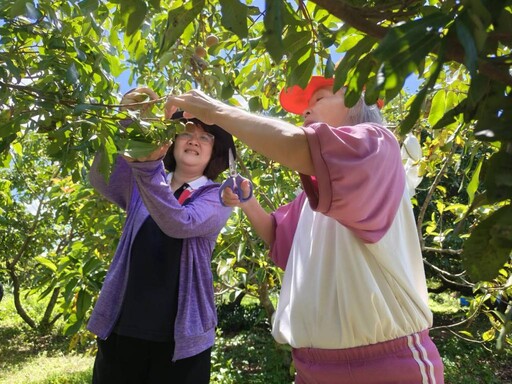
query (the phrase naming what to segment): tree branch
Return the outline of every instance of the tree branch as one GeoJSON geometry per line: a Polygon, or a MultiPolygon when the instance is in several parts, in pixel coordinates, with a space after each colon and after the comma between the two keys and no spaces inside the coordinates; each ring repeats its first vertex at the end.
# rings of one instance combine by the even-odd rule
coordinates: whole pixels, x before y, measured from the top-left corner
{"type": "Polygon", "coordinates": [[[20,288],[21,284],[20,283],[14,267],[9,267],[8,270],[13,286],[13,295],[16,311],[19,315],[32,329],[36,329],[37,327],[35,322],[28,314],[24,309],[20,299],[20,288]]]}
{"type": "MultiPolygon", "coordinates": [[[[330,0],[311,0],[315,3],[354,28],[368,35],[379,39],[383,39],[391,27],[382,27],[378,22],[400,19],[400,13],[392,13],[388,14],[383,12],[379,14],[371,13],[365,13],[365,8],[356,8],[348,4],[343,0],[334,1],[330,0]],[[381,16],[374,22],[369,20],[371,17],[376,19],[377,16],[381,16]]],[[[497,65],[489,63],[486,59],[478,58],[478,71],[493,80],[508,85],[512,85],[512,75],[509,71],[509,65],[497,65]]],[[[449,36],[447,45],[451,47],[446,53],[447,61],[453,61],[464,64],[465,52],[459,41],[454,37],[449,36]]],[[[502,35],[494,36],[494,33],[490,33],[488,37],[490,40],[502,38],[502,35]]],[[[403,16],[410,20],[412,15],[404,12],[403,16]]],[[[417,5],[415,1],[411,1],[409,8],[417,5]]],[[[386,6],[390,9],[390,4],[386,6]]],[[[437,52],[431,52],[436,54],[437,52]]]]}
{"type": "Polygon", "coordinates": [[[462,250],[458,249],[457,250],[447,249],[443,249],[431,247],[424,247],[423,246],[422,251],[438,253],[442,254],[459,255],[462,253],[462,250]]]}
{"type": "Polygon", "coordinates": [[[377,38],[383,38],[386,34],[388,29],[377,24],[369,21],[361,15],[361,9],[350,6],[343,0],[336,1],[328,0],[313,0],[313,2],[348,24],[362,32],[377,38]]]}
{"type": "Polygon", "coordinates": [[[53,181],[51,180],[59,173],[56,170],[48,182],[48,187],[43,189],[43,193],[40,198],[38,207],[35,215],[34,216],[35,218],[33,223],[27,234],[27,236],[24,241],[21,247],[11,263],[7,263],[8,267],[14,271],[16,266],[19,261],[24,255],[32,239],[32,234],[36,229],[41,219],[41,214],[44,204],[44,200],[48,192],[49,188],[53,181]]]}

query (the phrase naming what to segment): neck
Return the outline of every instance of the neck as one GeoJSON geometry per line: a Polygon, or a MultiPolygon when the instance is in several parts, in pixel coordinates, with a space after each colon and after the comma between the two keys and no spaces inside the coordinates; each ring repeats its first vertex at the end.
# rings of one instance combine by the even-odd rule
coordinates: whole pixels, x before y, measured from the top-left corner
{"type": "Polygon", "coordinates": [[[202,173],[192,172],[188,172],[184,171],[181,169],[177,169],[173,172],[173,176],[171,182],[171,189],[174,191],[185,183],[189,183],[199,178],[204,175],[202,173]]]}

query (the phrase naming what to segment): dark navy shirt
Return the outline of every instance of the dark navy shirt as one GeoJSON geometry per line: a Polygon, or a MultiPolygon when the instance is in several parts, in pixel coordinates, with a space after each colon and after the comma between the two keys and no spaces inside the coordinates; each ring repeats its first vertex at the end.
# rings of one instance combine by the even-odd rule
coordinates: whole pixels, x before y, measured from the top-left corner
{"type": "Polygon", "coordinates": [[[132,246],[129,274],[122,310],[114,331],[118,334],[153,341],[173,341],[174,321],[177,313],[180,258],[183,240],[170,237],[164,234],[150,215],[138,232],[132,246]]]}

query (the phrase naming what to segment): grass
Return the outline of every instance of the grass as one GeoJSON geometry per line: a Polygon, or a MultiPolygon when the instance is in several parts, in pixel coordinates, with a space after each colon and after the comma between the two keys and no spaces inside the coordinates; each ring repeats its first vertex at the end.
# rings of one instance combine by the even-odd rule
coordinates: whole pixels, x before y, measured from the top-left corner
{"type": "MultiPolygon", "coordinates": [[[[56,329],[51,335],[41,335],[29,328],[16,313],[11,295],[7,295],[0,303],[0,384],[89,384],[92,380],[92,366],[94,361],[93,338],[90,334],[89,345],[73,351],[69,350],[70,340],[60,334],[60,330],[56,329]]],[[[212,354],[212,384],[281,384],[293,382],[289,369],[291,360],[289,351],[285,348],[278,347],[270,335],[269,325],[261,309],[252,303],[234,311],[228,307],[218,311],[222,316],[220,321],[224,328],[219,328],[217,332],[217,341],[212,354]]],[[[41,304],[34,302],[29,310],[34,313],[40,309],[41,304]]]]}
{"type": "MultiPolygon", "coordinates": [[[[31,330],[24,324],[16,313],[12,301],[12,296],[7,295],[0,304],[0,384],[91,384],[91,370],[94,358],[93,343],[72,351],[69,350],[70,340],[60,334],[58,329],[50,335],[41,335],[31,330]]],[[[291,361],[289,349],[276,344],[271,337],[268,323],[261,309],[254,303],[248,302],[241,307],[223,306],[219,307],[219,326],[216,343],[212,356],[211,384],[293,384],[293,377],[290,373],[291,361]]],[[[501,354],[492,351],[493,344],[471,343],[455,336],[444,328],[434,328],[431,334],[443,358],[445,366],[445,384],[503,384],[512,382],[512,352],[509,350],[501,354]]],[[[431,296],[431,306],[435,314],[435,327],[451,322],[454,316],[463,316],[464,312],[458,305],[458,301],[449,295],[431,296]]],[[[487,329],[489,324],[481,319],[481,329],[476,331],[477,335],[487,329]]],[[[34,303],[31,310],[37,310],[38,304],[34,303]]]]}

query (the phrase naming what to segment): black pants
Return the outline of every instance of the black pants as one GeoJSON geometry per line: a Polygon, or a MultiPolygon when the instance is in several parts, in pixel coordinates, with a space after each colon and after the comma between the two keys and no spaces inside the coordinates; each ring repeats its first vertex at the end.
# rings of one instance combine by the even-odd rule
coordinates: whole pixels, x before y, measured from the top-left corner
{"type": "Polygon", "coordinates": [[[204,351],[192,357],[172,362],[173,343],[155,342],[113,334],[106,341],[98,340],[98,350],[95,360],[93,371],[93,384],[208,384],[210,379],[211,348],[204,351]]]}

